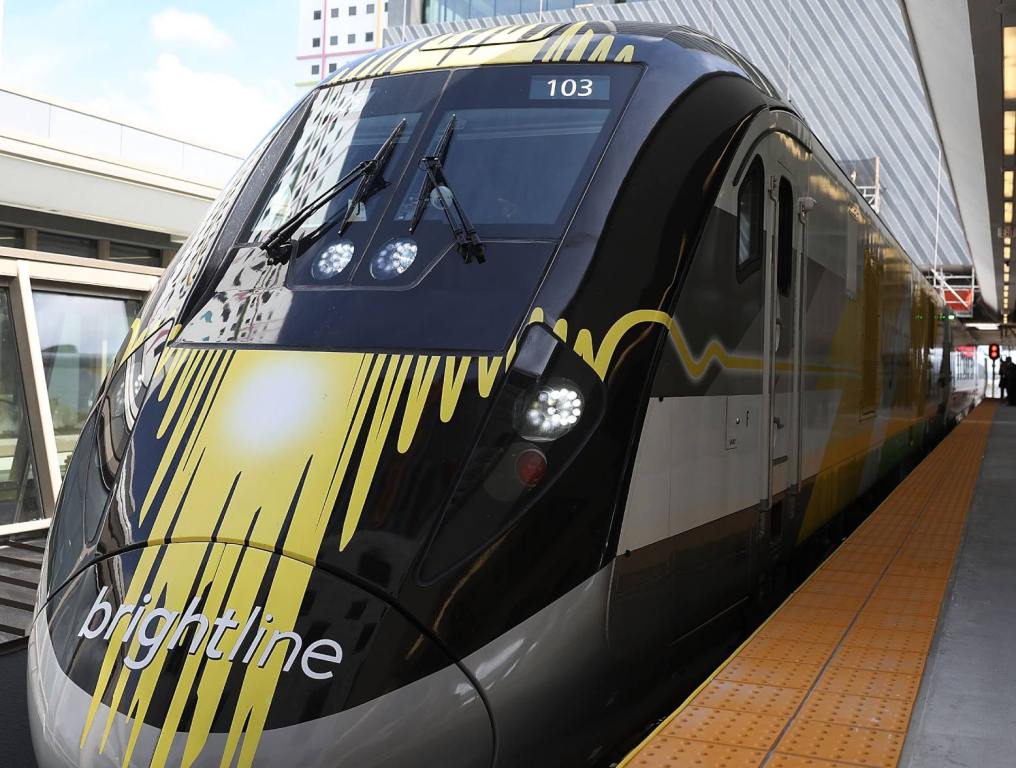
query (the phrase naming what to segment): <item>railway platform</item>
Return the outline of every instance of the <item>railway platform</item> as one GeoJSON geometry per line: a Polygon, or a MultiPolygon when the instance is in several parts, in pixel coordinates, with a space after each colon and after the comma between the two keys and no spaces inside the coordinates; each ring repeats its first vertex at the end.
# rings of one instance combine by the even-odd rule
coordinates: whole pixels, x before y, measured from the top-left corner
{"type": "Polygon", "coordinates": [[[631,768],[702,766],[713,768],[850,768],[1012,765],[1016,749],[1016,657],[1011,653],[1016,632],[1016,409],[985,402],[952,431],[845,542],[694,692],[619,764],[631,768]]]}

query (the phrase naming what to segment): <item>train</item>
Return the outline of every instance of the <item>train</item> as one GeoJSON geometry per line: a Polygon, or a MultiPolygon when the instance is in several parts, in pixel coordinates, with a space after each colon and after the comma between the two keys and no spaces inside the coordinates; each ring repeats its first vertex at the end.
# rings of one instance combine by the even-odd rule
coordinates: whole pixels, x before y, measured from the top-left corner
{"type": "Polygon", "coordinates": [[[30,733],[40,765],[571,766],[614,763],[715,661],[770,592],[773,575],[871,488],[926,450],[978,397],[955,386],[952,368],[965,331],[805,122],[759,70],[724,43],[688,27],[582,21],[524,24],[451,33],[387,48],[347,64],[297,102],[248,158],[150,294],[102,387],[67,469],[51,530],[28,653],[30,733]]]}

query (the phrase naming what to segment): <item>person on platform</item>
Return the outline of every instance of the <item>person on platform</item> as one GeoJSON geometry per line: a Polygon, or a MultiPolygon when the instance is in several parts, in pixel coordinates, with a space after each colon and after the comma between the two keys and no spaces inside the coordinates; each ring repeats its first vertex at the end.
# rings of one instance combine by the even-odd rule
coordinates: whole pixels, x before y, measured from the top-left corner
{"type": "Polygon", "coordinates": [[[1016,363],[1015,365],[1010,357],[1006,357],[1006,364],[1005,388],[1009,406],[1016,406],[1016,363]]]}
{"type": "Polygon", "coordinates": [[[1000,361],[998,373],[999,379],[999,387],[1000,399],[1006,399],[1006,396],[1008,388],[1008,370],[1012,367],[1013,363],[1010,356],[1000,361]]]}

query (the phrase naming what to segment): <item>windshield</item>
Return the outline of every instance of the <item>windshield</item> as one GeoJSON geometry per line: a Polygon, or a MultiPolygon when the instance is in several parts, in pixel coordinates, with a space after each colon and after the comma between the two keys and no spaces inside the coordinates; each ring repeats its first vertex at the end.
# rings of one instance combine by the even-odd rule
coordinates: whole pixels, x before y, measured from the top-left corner
{"type": "Polygon", "coordinates": [[[182,334],[186,341],[279,344],[300,348],[502,350],[515,334],[602,154],[641,69],[628,64],[506,65],[414,73],[323,87],[313,95],[275,155],[274,167],[254,176],[265,186],[237,232],[235,253],[210,296],[182,334]],[[363,162],[374,158],[394,130],[398,140],[378,177],[359,197],[364,204],[349,206],[361,183],[351,184],[297,227],[284,264],[277,264],[255,245],[363,162]],[[440,201],[454,200],[471,222],[487,254],[483,263],[464,259],[440,201]],[[442,189],[430,189],[420,161],[440,153],[442,189]]]}
{"type": "MultiPolygon", "coordinates": [[[[306,117],[304,127],[298,136],[264,203],[241,239],[247,242],[260,241],[302,207],[327,190],[359,163],[371,159],[403,118],[406,122],[399,136],[388,167],[393,170],[406,163],[406,149],[418,124],[424,104],[393,104],[405,93],[393,83],[365,81],[326,89],[315,99],[306,117]]],[[[317,229],[323,222],[332,220],[345,210],[357,185],[353,184],[308,218],[296,235],[317,229]]],[[[362,221],[376,214],[381,201],[375,196],[367,200],[358,218],[362,221]]]]}
{"type": "MultiPolygon", "coordinates": [[[[426,154],[433,154],[449,122],[455,118],[454,131],[443,165],[454,192],[476,226],[484,225],[485,235],[502,235],[554,236],[563,226],[569,202],[610,112],[607,108],[529,106],[447,110],[443,113],[431,138],[426,154]]],[[[414,183],[403,199],[397,214],[397,220],[406,221],[413,215],[423,174],[417,169],[414,183]]],[[[443,216],[436,205],[428,205],[424,218],[434,220],[443,216]]]]}

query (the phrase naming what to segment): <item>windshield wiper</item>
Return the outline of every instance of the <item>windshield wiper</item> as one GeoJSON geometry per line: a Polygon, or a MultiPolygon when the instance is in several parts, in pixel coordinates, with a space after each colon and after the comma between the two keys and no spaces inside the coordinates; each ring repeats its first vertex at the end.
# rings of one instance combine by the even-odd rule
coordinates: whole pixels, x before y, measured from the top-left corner
{"type": "MultiPolygon", "coordinates": [[[[384,188],[385,184],[379,184],[378,180],[406,123],[404,117],[379,149],[373,158],[359,163],[332,186],[316,198],[300,208],[296,212],[254,245],[267,253],[269,262],[280,263],[290,257],[292,236],[311,215],[347,188],[359,178],[362,182],[352,197],[344,215],[340,230],[340,234],[348,224],[352,216],[351,211],[380,189],[384,188]]],[[[238,248],[248,244],[242,244],[238,248]]]]}
{"type": "Polygon", "coordinates": [[[484,263],[486,248],[451,188],[444,172],[443,164],[454,129],[456,118],[452,115],[434,154],[420,159],[420,167],[426,174],[419,191],[416,207],[408,229],[412,234],[420,223],[432,193],[436,192],[439,204],[452,231],[458,251],[466,263],[470,263],[474,258],[479,263],[484,263]]]}
{"type": "Polygon", "coordinates": [[[360,177],[360,183],[350,199],[346,210],[338,229],[338,234],[342,235],[358,210],[366,201],[376,193],[388,186],[382,175],[392,155],[399,138],[406,125],[407,119],[403,118],[379,149],[373,158],[368,162],[369,166],[360,177]]]}

